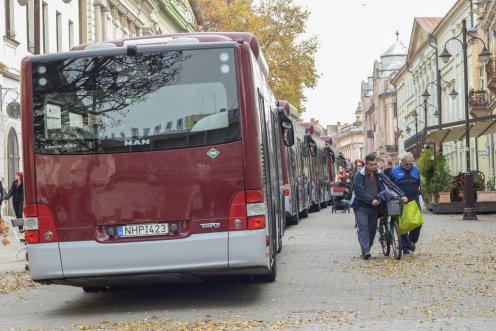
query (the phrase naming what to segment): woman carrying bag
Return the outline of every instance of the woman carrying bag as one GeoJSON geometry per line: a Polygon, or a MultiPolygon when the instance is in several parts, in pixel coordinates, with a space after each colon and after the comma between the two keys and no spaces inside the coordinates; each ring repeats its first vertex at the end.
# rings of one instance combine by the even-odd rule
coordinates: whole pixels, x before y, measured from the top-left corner
{"type": "MultiPolygon", "coordinates": [[[[16,218],[23,218],[23,203],[24,199],[23,188],[23,172],[17,172],[13,183],[9,191],[3,200],[9,200],[12,196],[13,200],[13,207],[15,212],[16,218]]],[[[19,226],[20,230],[23,228],[19,226]]]]}

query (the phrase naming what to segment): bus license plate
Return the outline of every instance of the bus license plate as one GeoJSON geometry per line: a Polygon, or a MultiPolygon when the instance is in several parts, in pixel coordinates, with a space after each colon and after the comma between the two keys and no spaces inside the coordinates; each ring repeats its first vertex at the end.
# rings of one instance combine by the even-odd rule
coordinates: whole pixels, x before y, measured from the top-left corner
{"type": "Polygon", "coordinates": [[[147,224],[142,224],[130,225],[118,226],[118,237],[133,237],[148,236],[167,235],[169,231],[168,230],[168,223],[149,223],[147,224]]]}

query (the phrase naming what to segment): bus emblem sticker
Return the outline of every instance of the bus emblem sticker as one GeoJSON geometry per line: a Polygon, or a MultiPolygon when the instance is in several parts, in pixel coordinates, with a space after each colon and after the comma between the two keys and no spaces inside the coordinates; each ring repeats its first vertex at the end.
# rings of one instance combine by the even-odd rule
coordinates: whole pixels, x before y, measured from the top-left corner
{"type": "Polygon", "coordinates": [[[214,148],[210,149],[207,153],[207,155],[211,157],[213,159],[217,157],[220,153],[219,151],[214,148]]]}

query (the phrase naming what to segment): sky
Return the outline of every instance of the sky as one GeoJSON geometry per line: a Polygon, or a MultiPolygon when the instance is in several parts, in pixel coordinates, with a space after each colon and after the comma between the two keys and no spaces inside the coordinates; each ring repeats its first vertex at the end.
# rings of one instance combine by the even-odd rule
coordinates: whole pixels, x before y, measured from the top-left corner
{"type": "Polygon", "coordinates": [[[322,125],[334,124],[339,121],[350,123],[354,122],[354,116],[360,97],[361,82],[371,75],[373,68],[374,60],[378,59],[396,40],[396,30],[400,33],[399,40],[408,48],[414,17],[441,17],[445,16],[457,0],[300,0],[295,0],[296,4],[308,9],[312,13],[307,23],[307,35],[317,35],[320,41],[320,48],[316,56],[317,71],[321,76],[315,89],[306,89],[305,94],[308,100],[304,105],[306,109],[302,116],[304,121],[308,121],[312,118],[319,119],[322,125]]]}

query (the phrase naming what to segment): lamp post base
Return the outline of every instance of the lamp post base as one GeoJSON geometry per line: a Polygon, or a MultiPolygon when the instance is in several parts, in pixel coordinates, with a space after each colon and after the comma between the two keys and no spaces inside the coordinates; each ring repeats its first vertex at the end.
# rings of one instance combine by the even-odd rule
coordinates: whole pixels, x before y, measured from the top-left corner
{"type": "Polygon", "coordinates": [[[473,176],[472,172],[468,171],[464,174],[464,195],[465,205],[463,217],[463,220],[477,220],[475,205],[473,181],[473,176]]]}
{"type": "Polygon", "coordinates": [[[474,208],[464,208],[463,216],[463,220],[477,220],[476,209],[474,208]]]}

